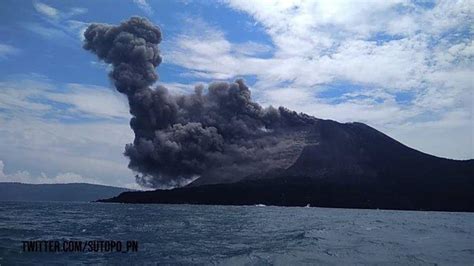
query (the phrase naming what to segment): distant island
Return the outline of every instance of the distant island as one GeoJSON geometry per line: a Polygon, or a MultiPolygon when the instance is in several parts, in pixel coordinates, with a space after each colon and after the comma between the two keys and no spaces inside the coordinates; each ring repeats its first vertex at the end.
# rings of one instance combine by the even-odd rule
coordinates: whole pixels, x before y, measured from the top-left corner
{"type": "Polygon", "coordinates": [[[185,187],[168,190],[161,190],[141,192],[125,192],[115,197],[103,200],[99,202],[145,203],[248,205],[262,204],[284,206],[307,206],[330,207],[384,209],[449,211],[474,211],[474,160],[453,160],[441,158],[426,154],[410,148],[380,132],[362,123],[340,123],[329,120],[319,120],[308,130],[307,143],[294,163],[288,168],[250,176],[237,180],[230,180],[225,183],[215,183],[216,180],[203,177],[185,187]]]}
{"type": "Polygon", "coordinates": [[[129,189],[109,186],[81,183],[57,184],[34,184],[14,183],[0,182],[0,201],[75,201],[90,202],[109,197],[112,197],[118,194],[129,190],[129,189]]]}

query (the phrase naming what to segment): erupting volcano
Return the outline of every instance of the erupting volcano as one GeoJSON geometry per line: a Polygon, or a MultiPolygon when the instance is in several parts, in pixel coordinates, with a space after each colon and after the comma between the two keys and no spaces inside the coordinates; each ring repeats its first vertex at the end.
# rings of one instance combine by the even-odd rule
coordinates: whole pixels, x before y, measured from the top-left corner
{"type": "Polygon", "coordinates": [[[188,186],[169,191],[141,192],[124,193],[108,201],[225,204],[249,204],[304,205],[308,203],[319,206],[451,210],[474,210],[474,197],[473,160],[462,161],[450,160],[428,155],[407,147],[382,133],[362,123],[338,123],[334,121],[319,119],[283,108],[263,107],[251,100],[251,92],[243,80],[239,79],[232,83],[215,82],[206,87],[197,86],[193,94],[177,95],[160,85],[153,87],[158,78],[155,68],[163,61],[158,46],[162,38],[161,30],[144,18],[134,17],[118,25],[92,24],[86,29],[84,48],[94,53],[105,62],[112,65],[110,76],[117,90],[127,96],[132,117],[130,125],[135,134],[134,142],[126,146],[124,154],[130,159],[129,168],[137,173],[136,179],[139,184],[154,188],[165,186],[188,186]]]}

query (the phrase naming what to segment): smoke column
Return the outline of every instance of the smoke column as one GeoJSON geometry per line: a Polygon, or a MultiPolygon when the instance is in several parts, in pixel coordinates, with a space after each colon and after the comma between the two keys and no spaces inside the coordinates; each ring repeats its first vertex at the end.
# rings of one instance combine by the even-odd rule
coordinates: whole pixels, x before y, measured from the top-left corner
{"type": "Polygon", "coordinates": [[[286,167],[291,159],[283,153],[302,147],[302,133],[297,129],[314,122],[314,118],[293,112],[281,107],[277,109],[272,107],[264,108],[251,100],[251,92],[242,79],[232,83],[222,82],[211,83],[206,90],[203,86],[197,86],[194,93],[189,95],[171,95],[164,86],[150,87],[159,79],[155,69],[162,61],[158,47],[162,37],[160,29],[144,18],[133,17],[119,25],[91,24],[84,33],[85,38],[84,49],[95,53],[99,58],[113,67],[109,75],[117,90],[127,96],[132,117],[130,125],[135,134],[133,143],[126,145],[124,154],[130,159],[129,168],[137,173],[136,179],[139,184],[150,187],[179,186],[199,177],[210,177],[223,182],[275,168],[286,167]]]}

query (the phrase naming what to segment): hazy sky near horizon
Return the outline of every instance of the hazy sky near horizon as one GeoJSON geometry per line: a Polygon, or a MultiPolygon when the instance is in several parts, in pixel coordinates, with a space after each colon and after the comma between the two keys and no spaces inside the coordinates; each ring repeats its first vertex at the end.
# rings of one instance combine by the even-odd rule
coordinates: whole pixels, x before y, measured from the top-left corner
{"type": "Polygon", "coordinates": [[[473,35],[474,0],[458,1],[364,1],[262,1],[228,0],[212,2],[185,0],[178,1],[114,0],[86,1],[24,1],[2,0],[0,6],[0,181],[16,181],[40,183],[63,182],[85,182],[134,187],[134,173],[127,168],[127,159],[122,155],[125,145],[133,140],[126,99],[114,90],[106,75],[110,67],[82,48],[82,33],[89,23],[95,22],[116,24],[134,15],[146,17],[162,29],[163,41],[160,47],[164,61],[157,69],[160,76],[158,83],[167,87],[174,93],[189,93],[196,84],[205,84],[217,80],[231,81],[243,77],[250,87],[255,100],[263,105],[283,106],[318,117],[343,122],[358,121],[366,123],[411,147],[437,156],[458,159],[474,158],[473,106],[474,48],[473,35]]]}

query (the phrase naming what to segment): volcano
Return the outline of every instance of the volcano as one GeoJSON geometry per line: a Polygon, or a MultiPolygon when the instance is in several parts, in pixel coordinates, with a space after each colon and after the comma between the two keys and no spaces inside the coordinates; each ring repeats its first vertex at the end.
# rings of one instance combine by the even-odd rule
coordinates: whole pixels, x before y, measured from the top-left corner
{"type": "Polygon", "coordinates": [[[125,192],[114,198],[102,200],[103,202],[145,203],[248,205],[308,206],[352,208],[365,208],[452,211],[474,211],[474,160],[453,160],[432,156],[406,146],[371,127],[362,123],[342,123],[314,118],[313,122],[296,130],[304,135],[304,145],[289,150],[280,156],[294,159],[286,168],[277,168],[243,177],[220,179],[215,176],[203,176],[185,187],[168,190],[159,190],[144,192],[125,192]]]}
{"type": "Polygon", "coordinates": [[[378,208],[444,210],[473,210],[473,161],[458,161],[439,158],[409,148],[369,126],[359,123],[342,124],[334,121],[319,119],[281,107],[264,107],[252,100],[250,89],[241,78],[233,82],[212,82],[206,87],[199,84],[191,94],[173,94],[164,86],[157,84],[158,76],[155,70],[163,60],[158,46],[162,39],[161,29],[145,18],[133,17],[117,25],[96,23],[90,24],[84,33],[84,49],[95,54],[99,60],[111,65],[109,77],[118,91],[127,97],[131,116],[130,126],[135,135],[133,142],[125,146],[124,155],[129,158],[129,168],[137,173],[136,180],[140,185],[151,188],[188,185],[170,190],[158,190],[151,192],[127,192],[104,202],[220,204],[260,204],[273,205],[378,208]]]}

